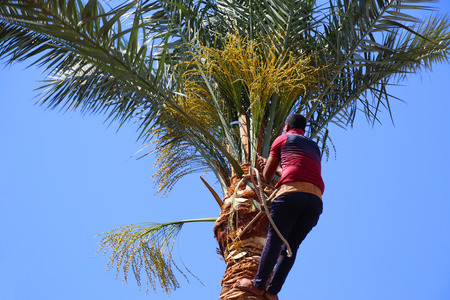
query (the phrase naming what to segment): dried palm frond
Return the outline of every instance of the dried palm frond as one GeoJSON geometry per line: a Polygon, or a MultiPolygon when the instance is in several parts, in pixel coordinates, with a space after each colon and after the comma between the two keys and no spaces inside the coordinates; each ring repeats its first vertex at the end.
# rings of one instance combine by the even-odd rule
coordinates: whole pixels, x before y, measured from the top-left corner
{"type": "Polygon", "coordinates": [[[133,224],[116,228],[109,232],[98,234],[102,237],[100,241],[100,247],[96,253],[103,252],[104,257],[108,251],[112,251],[107,266],[110,271],[115,265],[116,273],[117,278],[122,267],[125,282],[127,282],[130,268],[133,272],[138,286],[141,287],[141,271],[145,271],[146,283],[146,294],[150,285],[155,292],[157,284],[168,294],[179,287],[179,283],[175,276],[174,269],[177,269],[183,276],[187,277],[174,262],[172,256],[172,251],[173,245],[182,227],[185,223],[196,222],[213,222],[217,218],[208,218],[206,219],[196,219],[165,223],[151,223],[133,224]]]}

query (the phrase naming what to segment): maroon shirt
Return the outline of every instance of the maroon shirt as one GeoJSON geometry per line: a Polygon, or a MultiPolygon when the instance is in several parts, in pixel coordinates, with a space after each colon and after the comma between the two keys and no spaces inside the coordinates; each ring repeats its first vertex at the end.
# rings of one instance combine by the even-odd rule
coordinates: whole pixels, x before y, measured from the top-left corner
{"type": "Polygon", "coordinates": [[[292,182],[308,182],[317,186],[323,193],[324,189],[324,183],[321,176],[321,153],[319,148],[315,142],[304,136],[304,131],[300,129],[291,129],[284,135],[277,137],[271,147],[270,156],[277,157],[280,159],[282,170],[282,175],[280,181],[275,185],[278,187],[285,183],[292,182]]]}

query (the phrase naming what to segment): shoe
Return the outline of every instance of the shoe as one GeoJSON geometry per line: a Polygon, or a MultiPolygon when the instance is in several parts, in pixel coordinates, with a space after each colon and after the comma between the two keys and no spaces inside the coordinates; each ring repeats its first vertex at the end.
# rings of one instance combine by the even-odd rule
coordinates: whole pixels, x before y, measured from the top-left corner
{"type": "Polygon", "coordinates": [[[277,295],[267,292],[264,295],[266,299],[271,300],[277,300],[279,299],[277,295]]]}
{"type": "MultiPolygon", "coordinates": [[[[262,296],[264,293],[264,291],[256,287],[253,283],[253,281],[247,278],[243,278],[236,281],[235,287],[254,294],[258,296],[262,296]]],[[[276,299],[278,298],[273,298],[276,299]]]]}

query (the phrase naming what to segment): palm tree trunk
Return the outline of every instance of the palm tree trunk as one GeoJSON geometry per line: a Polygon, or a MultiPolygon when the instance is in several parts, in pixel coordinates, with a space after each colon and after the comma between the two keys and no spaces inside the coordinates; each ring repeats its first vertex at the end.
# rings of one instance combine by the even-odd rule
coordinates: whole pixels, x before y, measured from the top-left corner
{"type": "MultiPolygon", "coordinates": [[[[225,198],[221,213],[215,223],[214,233],[219,245],[219,251],[226,263],[226,269],[221,283],[222,289],[219,299],[223,300],[228,299],[266,299],[262,296],[257,296],[253,294],[234,287],[234,285],[238,279],[243,278],[253,279],[256,273],[261,254],[265,244],[269,223],[266,215],[260,212],[257,206],[258,198],[255,192],[246,184],[251,182],[251,177],[244,175],[244,179],[235,175],[231,180],[231,185],[225,198]]],[[[245,174],[248,174],[249,164],[241,166],[245,174]]],[[[267,189],[265,193],[270,195],[273,190],[267,189]]]]}

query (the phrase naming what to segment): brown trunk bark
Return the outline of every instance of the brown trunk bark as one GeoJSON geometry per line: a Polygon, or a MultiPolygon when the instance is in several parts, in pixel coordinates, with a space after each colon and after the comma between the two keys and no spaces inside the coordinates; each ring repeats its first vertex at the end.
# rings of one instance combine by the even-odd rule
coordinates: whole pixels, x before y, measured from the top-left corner
{"type": "MultiPolygon", "coordinates": [[[[222,207],[222,210],[215,224],[214,233],[218,241],[220,254],[224,257],[226,268],[224,276],[221,282],[222,290],[219,299],[223,300],[230,299],[266,299],[262,296],[258,296],[234,287],[237,280],[241,278],[246,278],[253,279],[256,273],[261,253],[265,244],[269,223],[265,214],[260,214],[254,222],[250,223],[259,214],[259,209],[254,205],[254,201],[258,202],[257,194],[246,184],[252,180],[248,176],[239,184],[241,177],[233,177],[222,207]]],[[[243,165],[244,174],[248,174],[248,165],[243,165]]],[[[268,190],[264,192],[269,195],[272,190],[268,190]]]]}

